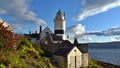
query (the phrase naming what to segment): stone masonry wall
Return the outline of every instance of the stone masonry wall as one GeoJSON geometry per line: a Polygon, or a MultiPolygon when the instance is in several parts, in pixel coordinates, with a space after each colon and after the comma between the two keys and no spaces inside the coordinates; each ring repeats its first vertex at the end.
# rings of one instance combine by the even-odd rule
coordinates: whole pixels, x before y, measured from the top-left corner
{"type": "Polygon", "coordinates": [[[82,56],[82,67],[88,67],[88,53],[83,53],[82,56]]]}

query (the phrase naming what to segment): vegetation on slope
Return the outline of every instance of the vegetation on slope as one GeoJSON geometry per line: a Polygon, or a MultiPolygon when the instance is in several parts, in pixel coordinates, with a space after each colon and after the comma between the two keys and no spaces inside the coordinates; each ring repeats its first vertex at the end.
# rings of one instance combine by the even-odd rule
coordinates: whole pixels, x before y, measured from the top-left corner
{"type": "Polygon", "coordinates": [[[15,36],[13,32],[14,31],[8,30],[9,26],[8,27],[4,27],[2,22],[1,24],[0,22],[0,68],[54,68],[52,64],[50,59],[44,56],[43,54],[45,54],[42,49],[39,49],[41,48],[37,45],[33,44],[28,40],[26,39],[28,38],[24,37],[15,36]]]}
{"type": "Polygon", "coordinates": [[[120,68],[120,66],[115,65],[108,63],[104,62],[91,59],[89,59],[89,64],[88,68],[120,68]]]}
{"type": "Polygon", "coordinates": [[[45,53],[40,49],[41,48],[37,45],[34,45],[34,46],[26,39],[24,39],[22,38],[19,43],[19,48],[18,46],[17,50],[13,50],[9,49],[6,50],[1,52],[0,55],[1,56],[0,59],[0,67],[5,68],[5,67],[10,68],[8,67],[13,68],[53,68],[53,66],[49,58],[48,58],[44,56],[40,56],[45,53]]]}
{"type": "Polygon", "coordinates": [[[89,59],[89,64],[88,68],[100,68],[100,66],[96,63],[97,62],[91,59],[89,59]]]}

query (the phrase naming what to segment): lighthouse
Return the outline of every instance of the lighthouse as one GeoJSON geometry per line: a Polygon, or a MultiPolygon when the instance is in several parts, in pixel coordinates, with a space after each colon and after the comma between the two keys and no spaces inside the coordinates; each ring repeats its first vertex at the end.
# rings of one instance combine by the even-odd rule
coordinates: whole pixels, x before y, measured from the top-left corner
{"type": "Polygon", "coordinates": [[[62,13],[60,9],[56,14],[54,21],[54,33],[59,36],[61,36],[64,41],[65,39],[65,30],[66,26],[65,28],[66,21],[65,14],[63,11],[62,13]]]}

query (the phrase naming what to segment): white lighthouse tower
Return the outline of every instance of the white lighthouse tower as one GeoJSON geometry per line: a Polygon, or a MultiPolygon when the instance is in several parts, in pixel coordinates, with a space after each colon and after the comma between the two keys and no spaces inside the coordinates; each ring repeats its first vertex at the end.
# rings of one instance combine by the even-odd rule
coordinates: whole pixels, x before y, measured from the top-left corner
{"type": "Polygon", "coordinates": [[[56,15],[54,21],[54,33],[59,36],[61,36],[64,41],[65,39],[65,29],[66,27],[65,26],[66,22],[65,13],[61,12],[61,10],[59,10],[56,15]]]}

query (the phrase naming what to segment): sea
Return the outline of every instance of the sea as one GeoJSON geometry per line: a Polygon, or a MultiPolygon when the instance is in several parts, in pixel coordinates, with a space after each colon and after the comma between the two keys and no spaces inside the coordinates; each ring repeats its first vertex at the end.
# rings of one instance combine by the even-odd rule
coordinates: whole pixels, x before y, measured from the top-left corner
{"type": "Polygon", "coordinates": [[[120,67],[120,49],[90,49],[88,50],[89,54],[89,58],[91,58],[97,60],[102,61],[116,65],[119,65],[120,67]]]}

